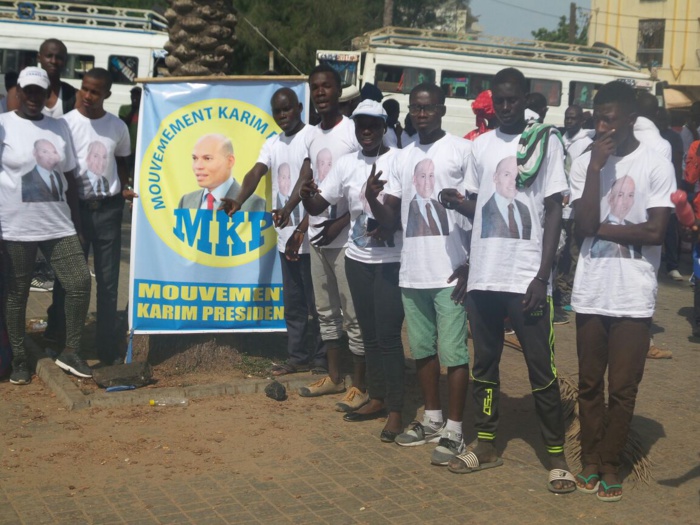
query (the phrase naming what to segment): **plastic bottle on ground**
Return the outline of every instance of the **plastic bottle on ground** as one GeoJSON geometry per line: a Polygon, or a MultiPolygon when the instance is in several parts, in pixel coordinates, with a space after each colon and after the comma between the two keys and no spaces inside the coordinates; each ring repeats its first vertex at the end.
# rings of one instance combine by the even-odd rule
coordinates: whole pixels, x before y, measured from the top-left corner
{"type": "Polygon", "coordinates": [[[188,399],[181,397],[163,397],[161,398],[152,399],[148,402],[150,406],[183,406],[183,407],[188,405],[188,399]]]}

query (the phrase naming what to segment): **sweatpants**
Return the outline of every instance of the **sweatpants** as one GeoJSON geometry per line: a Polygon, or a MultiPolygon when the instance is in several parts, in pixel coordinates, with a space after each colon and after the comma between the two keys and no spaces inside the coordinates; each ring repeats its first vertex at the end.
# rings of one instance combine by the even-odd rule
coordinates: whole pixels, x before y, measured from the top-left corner
{"type": "Polygon", "coordinates": [[[521,344],[527,367],[541,433],[549,455],[557,455],[563,453],[564,436],[565,432],[559,386],[554,361],[554,334],[552,325],[553,307],[551,297],[544,307],[525,316],[522,309],[523,294],[474,290],[467,295],[467,308],[474,344],[474,362],[472,367],[473,397],[475,408],[475,425],[479,441],[492,442],[496,440],[499,418],[500,383],[499,367],[504,341],[504,320],[508,316],[521,344]]]}

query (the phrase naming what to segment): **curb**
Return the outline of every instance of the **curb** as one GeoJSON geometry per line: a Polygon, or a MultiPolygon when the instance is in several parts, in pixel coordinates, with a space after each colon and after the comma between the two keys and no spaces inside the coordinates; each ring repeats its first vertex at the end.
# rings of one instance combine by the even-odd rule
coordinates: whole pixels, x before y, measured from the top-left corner
{"type": "MultiPolygon", "coordinates": [[[[124,406],[148,406],[150,400],[159,397],[173,397],[191,400],[205,397],[263,393],[265,388],[273,379],[269,378],[237,379],[227,383],[181,387],[147,388],[107,393],[102,391],[85,395],[54,362],[41,349],[30,337],[25,337],[25,347],[31,360],[36,362],[36,374],[54,393],[59,401],[69,410],[75,410],[92,407],[109,408],[124,406]]],[[[308,384],[318,377],[307,372],[306,374],[294,374],[294,378],[277,379],[286,389],[288,393],[308,384]]],[[[351,384],[351,379],[346,376],[346,384],[351,384]]]]}

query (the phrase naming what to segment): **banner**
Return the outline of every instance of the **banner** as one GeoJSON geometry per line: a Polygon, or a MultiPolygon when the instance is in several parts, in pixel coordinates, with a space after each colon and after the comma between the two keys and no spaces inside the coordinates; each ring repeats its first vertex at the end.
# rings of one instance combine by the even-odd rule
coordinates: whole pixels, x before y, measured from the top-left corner
{"type": "Polygon", "coordinates": [[[244,176],[255,163],[264,140],[280,132],[271,115],[270,98],[281,86],[293,89],[306,108],[306,83],[301,78],[248,77],[240,80],[232,78],[145,84],[140,110],[135,190],[140,196],[134,200],[131,250],[129,319],[131,328],[137,333],[254,331],[280,331],[285,330],[281,272],[269,200],[270,188],[265,179],[240,211],[230,217],[212,205],[223,197],[233,198],[237,193],[244,176]]]}

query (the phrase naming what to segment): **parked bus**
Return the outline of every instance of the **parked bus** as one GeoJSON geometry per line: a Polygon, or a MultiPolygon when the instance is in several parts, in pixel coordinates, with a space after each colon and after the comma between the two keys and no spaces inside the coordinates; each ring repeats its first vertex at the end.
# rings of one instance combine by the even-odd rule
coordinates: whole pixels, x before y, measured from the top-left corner
{"type": "Polygon", "coordinates": [[[442,127],[454,134],[462,136],[475,127],[475,119],[470,104],[480,92],[490,88],[492,79],[496,72],[507,67],[515,67],[522,71],[528,80],[530,92],[540,92],[547,98],[549,107],[546,122],[559,126],[563,125],[565,109],[572,104],[579,104],[585,109],[592,109],[592,100],[599,87],[612,80],[623,80],[638,89],[644,89],[662,97],[663,91],[662,83],[653,80],[617,50],[609,47],[593,47],[533,41],[487,38],[472,34],[458,34],[427,30],[385,27],[354,38],[351,51],[317,50],[317,63],[327,63],[339,71],[344,85],[354,85],[358,87],[367,82],[377,85],[387,98],[394,98],[400,103],[402,115],[407,113],[408,95],[413,87],[422,82],[430,82],[441,86],[445,92],[447,111],[442,127]]]}
{"type": "MultiPolygon", "coordinates": [[[[130,93],[136,77],[153,77],[165,70],[164,62],[165,52],[163,48],[168,39],[167,22],[164,17],[152,11],[146,10],[51,2],[35,2],[0,0],[0,72],[2,76],[9,71],[19,71],[27,66],[37,65],[37,52],[42,42],[49,38],[57,38],[66,45],[68,53],[66,67],[62,74],[63,80],[78,88],[85,72],[95,67],[103,67],[111,73],[113,82],[112,96],[104,102],[106,110],[116,114],[121,105],[130,104],[130,93]]],[[[5,94],[5,84],[0,81],[0,93],[5,94]]]]}

